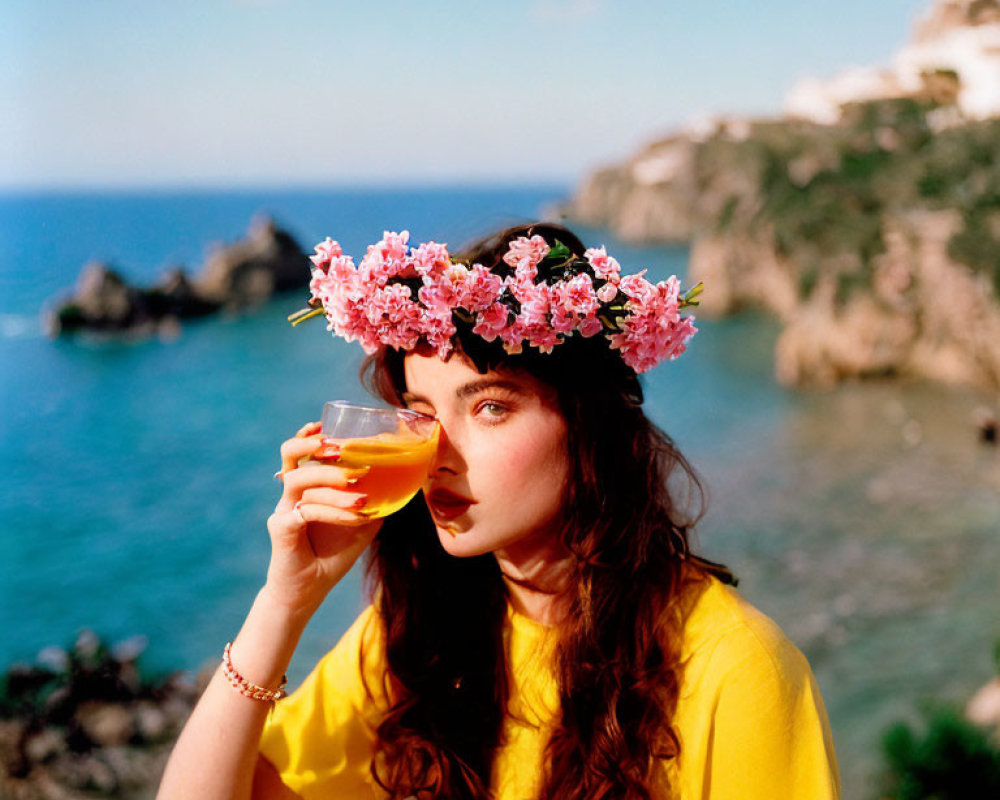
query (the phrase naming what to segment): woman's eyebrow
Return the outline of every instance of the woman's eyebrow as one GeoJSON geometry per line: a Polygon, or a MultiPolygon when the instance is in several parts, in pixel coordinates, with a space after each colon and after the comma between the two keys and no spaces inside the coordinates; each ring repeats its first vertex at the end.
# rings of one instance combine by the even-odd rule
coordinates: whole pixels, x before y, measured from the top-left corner
{"type": "MultiPolygon", "coordinates": [[[[519,383],[510,380],[485,378],[464,383],[456,389],[455,394],[460,400],[490,389],[502,389],[518,395],[525,395],[525,390],[519,383]]],[[[405,405],[417,403],[424,403],[428,405],[433,405],[425,396],[406,391],[400,396],[405,405]]]]}
{"type": "Polygon", "coordinates": [[[515,394],[524,394],[524,389],[520,384],[514,381],[501,379],[490,379],[489,378],[469,382],[460,386],[456,391],[456,396],[460,398],[466,398],[489,389],[503,389],[515,394]]]}

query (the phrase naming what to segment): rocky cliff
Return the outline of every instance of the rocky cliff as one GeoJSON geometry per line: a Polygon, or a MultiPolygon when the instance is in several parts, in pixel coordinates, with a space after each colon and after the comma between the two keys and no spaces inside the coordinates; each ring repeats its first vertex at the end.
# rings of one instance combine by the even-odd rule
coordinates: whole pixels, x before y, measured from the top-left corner
{"type": "MultiPolygon", "coordinates": [[[[691,281],[704,280],[703,313],[726,314],[750,307],[768,310],[786,323],[777,346],[776,371],[780,380],[791,385],[826,385],[849,376],[909,374],[1000,389],[1000,118],[971,116],[960,107],[961,74],[943,69],[925,71],[921,86],[887,97],[845,100],[832,124],[792,116],[757,120],[724,120],[654,142],[626,162],[594,173],[585,180],[565,210],[572,219],[609,228],[631,240],[691,243],[691,281]]],[[[948,36],[963,28],[1000,32],[1000,0],[979,0],[971,5],[951,0],[936,4],[929,18],[948,17],[948,36]]],[[[927,44],[926,19],[917,32],[927,44]]]]}

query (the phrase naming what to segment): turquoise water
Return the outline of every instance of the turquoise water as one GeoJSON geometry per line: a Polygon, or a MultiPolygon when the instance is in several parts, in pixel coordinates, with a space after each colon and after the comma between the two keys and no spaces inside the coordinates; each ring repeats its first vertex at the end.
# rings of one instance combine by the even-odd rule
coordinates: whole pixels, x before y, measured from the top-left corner
{"type": "MultiPolygon", "coordinates": [[[[31,658],[44,645],[68,642],[83,625],[114,639],[142,633],[151,639],[144,661],[153,669],[194,668],[218,658],[262,581],[268,553],[265,520],[279,494],[277,446],[332,397],[364,398],[355,378],[361,352],[327,335],[321,324],[288,327],[284,316],[301,306],[301,298],[284,296],[254,314],[189,323],[174,341],[51,341],[44,338],[37,316],[53,295],[72,284],[84,260],[113,260],[133,281],[150,282],[167,266],[199,264],[209,242],[239,238],[255,212],[271,212],[306,246],[330,234],[355,253],[386,229],[408,227],[415,238],[459,243],[513,220],[532,218],[565,187],[508,189],[231,194],[0,197],[0,464],[6,477],[0,497],[0,665],[31,658]]],[[[970,414],[986,399],[972,392],[898,383],[849,384],[829,393],[793,393],[772,380],[773,322],[749,316],[725,321],[701,321],[702,331],[679,363],[651,372],[646,384],[648,413],[673,435],[704,476],[713,500],[701,530],[702,549],[737,570],[745,596],[777,620],[810,658],[830,711],[849,799],[867,797],[881,729],[929,695],[962,700],[990,676],[992,643],[1000,633],[1000,457],[976,441],[970,414]]],[[[335,591],[307,632],[291,670],[294,683],[335,639],[361,607],[359,578],[353,574],[335,591]]],[[[627,267],[648,266],[654,277],[685,270],[687,250],[630,246],[596,231],[582,231],[588,243],[606,243],[627,267]]]]}

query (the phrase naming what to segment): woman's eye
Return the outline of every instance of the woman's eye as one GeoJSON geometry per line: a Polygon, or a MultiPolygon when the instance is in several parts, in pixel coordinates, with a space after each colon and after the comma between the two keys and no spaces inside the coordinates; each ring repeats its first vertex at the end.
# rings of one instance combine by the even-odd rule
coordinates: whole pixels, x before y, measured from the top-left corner
{"type": "Polygon", "coordinates": [[[480,404],[477,409],[477,413],[488,421],[498,421],[504,418],[508,411],[506,407],[500,403],[489,401],[485,401],[480,404]]]}

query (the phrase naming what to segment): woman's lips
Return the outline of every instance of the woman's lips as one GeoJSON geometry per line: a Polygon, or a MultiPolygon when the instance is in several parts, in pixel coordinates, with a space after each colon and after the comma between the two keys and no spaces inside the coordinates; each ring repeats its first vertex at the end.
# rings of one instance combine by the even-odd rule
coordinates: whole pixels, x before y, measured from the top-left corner
{"type": "Polygon", "coordinates": [[[434,516],[445,519],[452,519],[459,516],[467,511],[474,501],[445,489],[438,488],[433,490],[426,496],[428,504],[434,516]]]}

